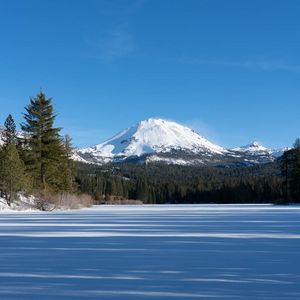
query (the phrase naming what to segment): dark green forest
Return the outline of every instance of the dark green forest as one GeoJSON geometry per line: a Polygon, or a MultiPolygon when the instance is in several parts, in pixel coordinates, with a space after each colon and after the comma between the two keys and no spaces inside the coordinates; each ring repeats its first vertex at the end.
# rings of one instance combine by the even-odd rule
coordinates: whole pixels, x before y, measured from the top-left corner
{"type": "Polygon", "coordinates": [[[273,163],[256,165],[251,167],[232,168],[202,167],[151,164],[146,165],[136,164],[119,164],[100,166],[89,165],[78,163],[76,178],[82,192],[90,193],[99,204],[105,200],[118,199],[136,199],[141,200],[145,203],[157,204],[166,203],[282,203],[299,202],[299,163],[300,159],[299,152],[300,147],[296,147],[285,154],[290,158],[287,163],[285,156],[273,163]],[[283,171],[288,162],[288,177],[283,171]]]}

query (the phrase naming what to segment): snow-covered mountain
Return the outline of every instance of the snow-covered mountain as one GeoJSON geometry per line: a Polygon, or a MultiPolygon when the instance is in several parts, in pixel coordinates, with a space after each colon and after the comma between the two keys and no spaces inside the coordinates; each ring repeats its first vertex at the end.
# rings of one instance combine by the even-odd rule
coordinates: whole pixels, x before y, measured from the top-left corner
{"type": "Polygon", "coordinates": [[[239,147],[231,149],[234,151],[242,152],[251,154],[264,153],[269,153],[269,154],[273,151],[269,149],[260,144],[259,142],[255,141],[251,143],[244,146],[239,147]]]}
{"type": "Polygon", "coordinates": [[[82,149],[78,149],[74,152],[73,159],[77,161],[100,164],[112,162],[120,162],[124,161],[189,165],[246,165],[273,161],[283,152],[268,149],[256,142],[248,145],[232,149],[226,149],[209,141],[190,128],[168,120],[160,119],[150,118],[120,132],[111,138],[95,146],[82,149]]]}
{"type": "Polygon", "coordinates": [[[262,145],[259,142],[255,141],[247,145],[231,149],[231,151],[237,152],[246,155],[260,158],[260,162],[263,162],[264,159],[267,162],[272,161],[279,157],[283,155],[284,151],[285,151],[289,148],[278,149],[274,150],[274,149],[267,148],[262,145]]]}
{"type": "Polygon", "coordinates": [[[234,151],[246,153],[256,155],[258,154],[271,155],[275,157],[281,157],[284,152],[284,151],[288,150],[288,148],[276,149],[276,150],[268,148],[265,147],[258,142],[256,141],[253,142],[244,146],[239,147],[231,149],[234,151]]]}
{"type": "Polygon", "coordinates": [[[152,155],[158,153],[166,153],[174,151],[188,152],[196,154],[200,153],[204,153],[207,155],[217,154],[221,155],[226,153],[228,151],[223,148],[210,142],[191,129],[171,121],[160,119],[152,119],[152,118],[140,122],[134,126],[126,129],[122,131],[113,137],[96,146],[78,150],[75,153],[84,159],[91,158],[95,161],[105,162],[125,160],[131,158],[136,158],[148,155],[152,155]]]}

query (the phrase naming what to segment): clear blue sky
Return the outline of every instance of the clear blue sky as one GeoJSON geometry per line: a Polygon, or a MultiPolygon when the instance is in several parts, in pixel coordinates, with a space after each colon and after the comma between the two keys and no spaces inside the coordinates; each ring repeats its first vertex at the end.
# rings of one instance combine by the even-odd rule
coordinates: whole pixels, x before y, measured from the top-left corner
{"type": "Polygon", "coordinates": [[[0,120],[2,124],[8,113],[12,113],[17,122],[21,122],[23,109],[28,102],[29,96],[34,96],[41,88],[53,98],[58,115],[57,124],[73,136],[74,144],[78,146],[92,145],[143,119],[151,117],[161,117],[177,121],[191,126],[213,141],[228,147],[246,144],[255,139],[271,147],[290,146],[300,133],[300,2],[296,0],[179,0],[105,0],[0,0],[0,120]]]}

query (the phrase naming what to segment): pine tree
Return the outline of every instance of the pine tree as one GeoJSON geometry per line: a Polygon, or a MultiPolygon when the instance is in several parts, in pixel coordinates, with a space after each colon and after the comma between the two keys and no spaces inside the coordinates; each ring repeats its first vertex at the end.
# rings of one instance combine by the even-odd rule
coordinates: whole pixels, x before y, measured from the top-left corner
{"type": "Polygon", "coordinates": [[[297,138],[294,143],[294,149],[300,149],[300,138],[297,138]]]}
{"type": "Polygon", "coordinates": [[[75,169],[72,157],[73,152],[72,139],[69,135],[65,135],[63,141],[63,154],[61,158],[59,170],[59,174],[61,178],[61,182],[60,189],[61,190],[69,192],[73,192],[77,189],[76,188],[74,181],[75,173],[75,169]]]}
{"type": "Polygon", "coordinates": [[[293,160],[292,157],[292,153],[289,149],[289,151],[285,151],[281,159],[281,174],[283,179],[282,184],[282,189],[283,199],[285,203],[289,202],[290,194],[290,180],[292,165],[293,160]]]}
{"type": "Polygon", "coordinates": [[[12,144],[16,144],[17,142],[16,130],[16,126],[12,116],[13,115],[9,114],[5,121],[4,125],[4,129],[3,133],[2,138],[4,145],[12,144]]]}
{"type": "Polygon", "coordinates": [[[49,187],[53,189],[57,189],[58,183],[56,178],[59,164],[64,152],[61,141],[61,138],[59,134],[61,129],[53,127],[56,116],[54,112],[51,98],[47,99],[45,93],[41,92],[34,98],[31,98],[29,105],[25,108],[26,112],[24,114],[25,122],[20,125],[26,136],[26,165],[33,178],[35,188],[43,190],[49,187]]]}
{"type": "Polygon", "coordinates": [[[286,202],[294,201],[300,203],[300,139],[296,139],[294,144],[294,148],[285,152],[281,159],[281,168],[283,179],[283,194],[286,202]]]}
{"type": "Polygon", "coordinates": [[[293,152],[293,156],[291,176],[291,193],[293,201],[300,203],[300,139],[297,139],[295,142],[293,152]]]}
{"type": "Polygon", "coordinates": [[[9,144],[5,146],[1,152],[0,165],[0,173],[1,189],[7,200],[9,206],[15,198],[17,192],[26,190],[29,186],[30,182],[28,177],[25,172],[25,167],[23,162],[20,158],[15,144],[9,144]]]}
{"type": "Polygon", "coordinates": [[[148,200],[148,184],[145,178],[140,178],[137,180],[136,187],[136,198],[137,200],[146,201],[148,200]]]}

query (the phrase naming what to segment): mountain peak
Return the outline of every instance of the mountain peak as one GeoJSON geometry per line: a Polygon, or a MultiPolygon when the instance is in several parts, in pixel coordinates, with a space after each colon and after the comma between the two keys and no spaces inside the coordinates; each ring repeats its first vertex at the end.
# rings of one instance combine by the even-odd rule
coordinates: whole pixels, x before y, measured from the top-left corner
{"type": "Polygon", "coordinates": [[[256,141],[254,141],[249,144],[239,147],[233,149],[231,149],[235,151],[248,152],[265,152],[269,151],[269,149],[263,146],[260,142],[256,141]]]}
{"type": "Polygon", "coordinates": [[[169,164],[196,165],[203,165],[207,164],[216,165],[233,165],[236,163],[239,165],[249,165],[253,164],[273,161],[276,157],[280,156],[280,151],[275,152],[265,147],[256,141],[244,146],[228,150],[209,141],[190,128],[173,121],[160,118],[149,118],[139,122],[135,125],[125,129],[109,139],[93,147],[82,149],[78,149],[74,154],[74,159],[80,161],[101,164],[111,162],[120,162],[124,161],[141,162],[160,162],[169,164]]]}
{"type": "Polygon", "coordinates": [[[261,143],[258,142],[258,141],[254,141],[247,146],[249,147],[262,147],[261,143]]]}
{"type": "Polygon", "coordinates": [[[101,157],[107,160],[122,160],[131,157],[137,157],[154,153],[165,153],[175,151],[184,151],[192,153],[214,153],[221,154],[227,152],[226,150],[219,146],[212,143],[189,128],[175,122],[159,118],[151,118],[141,121],[137,124],[120,132],[111,138],[93,147],[78,150],[78,153],[86,154],[87,153],[91,154],[95,157],[101,157]]]}
{"type": "Polygon", "coordinates": [[[264,151],[268,150],[268,148],[267,148],[261,144],[261,143],[257,141],[253,141],[253,142],[243,147],[248,148],[252,148],[257,150],[264,151]]]}
{"type": "Polygon", "coordinates": [[[139,123],[145,122],[150,123],[161,123],[168,122],[168,120],[160,118],[151,117],[140,121],[139,123]]]}
{"type": "MultiPolygon", "coordinates": [[[[175,125],[184,127],[184,126],[176,122],[170,120],[159,118],[150,118],[143,120],[138,123],[137,125],[150,126],[157,126],[168,127],[173,126],[175,125]]],[[[189,130],[191,129],[189,128],[188,128],[189,130]]]]}

